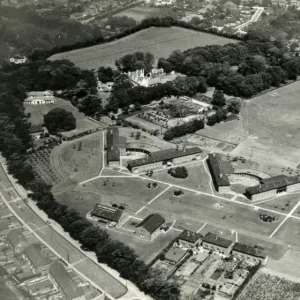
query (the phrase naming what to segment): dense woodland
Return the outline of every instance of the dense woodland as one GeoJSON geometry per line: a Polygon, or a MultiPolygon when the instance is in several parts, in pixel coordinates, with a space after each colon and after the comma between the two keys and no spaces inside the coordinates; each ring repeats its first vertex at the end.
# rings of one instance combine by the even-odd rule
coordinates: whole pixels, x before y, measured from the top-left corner
{"type": "MultiPolygon", "coordinates": [[[[7,161],[8,171],[26,188],[31,191],[30,197],[37,202],[38,207],[46,212],[50,218],[58,222],[74,239],[79,241],[84,249],[95,252],[99,262],[105,263],[120,272],[122,277],[130,280],[137,285],[140,289],[154,298],[160,300],[175,300],[179,299],[180,293],[179,288],[173,283],[165,282],[158,272],[152,270],[139,259],[133,250],[118,241],[111,239],[106,231],[94,226],[77,212],[59,203],[55,200],[51,191],[51,187],[44,182],[35,178],[32,168],[28,161],[27,151],[31,146],[31,140],[28,129],[29,125],[24,114],[23,102],[26,96],[24,92],[34,84],[40,84],[43,89],[45,88],[45,83],[24,82],[26,80],[33,81],[27,74],[22,74],[21,68],[13,68],[5,65],[0,72],[0,151],[7,161]],[[16,85],[16,81],[21,83],[16,85]]],[[[74,78],[81,75],[77,73],[71,75],[68,82],[66,79],[68,72],[64,73],[65,86],[74,86],[74,78]]],[[[38,79],[37,73],[39,69],[33,68],[31,64],[27,66],[31,72],[30,75],[38,79]]],[[[55,86],[59,83],[49,82],[55,86]]],[[[44,65],[40,61],[38,64],[44,65]]],[[[63,88],[61,84],[58,85],[63,88]]],[[[48,63],[45,64],[49,67],[48,63]]]]}

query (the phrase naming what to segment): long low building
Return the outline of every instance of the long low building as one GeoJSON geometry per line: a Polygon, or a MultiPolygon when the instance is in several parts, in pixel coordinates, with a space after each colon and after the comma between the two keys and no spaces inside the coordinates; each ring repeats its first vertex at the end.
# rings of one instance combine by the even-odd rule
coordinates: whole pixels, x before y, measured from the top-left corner
{"type": "Polygon", "coordinates": [[[232,255],[240,259],[245,259],[251,262],[257,263],[260,262],[263,264],[266,264],[268,259],[268,255],[262,250],[259,249],[259,248],[240,243],[235,243],[232,248],[232,255]]]}
{"type": "Polygon", "coordinates": [[[209,250],[218,252],[221,254],[228,255],[231,251],[231,250],[233,243],[232,241],[219,236],[220,235],[213,233],[209,232],[203,237],[202,242],[203,247],[209,250]]]}
{"type": "Polygon", "coordinates": [[[300,176],[293,176],[279,175],[277,176],[260,180],[260,184],[256,186],[247,188],[246,191],[246,195],[250,200],[255,201],[270,198],[277,195],[278,193],[287,192],[291,192],[300,190],[300,176]]]}
{"type": "Polygon", "coordinates": [[[127,215],[123,210],[116,208],[100,204],[96,204],[94,208],[92,209],[91,213],[91,217],[95,218],[100,222],[105,224],[109,224],[112,226],[116,225],[116,224],[120,223],[127,218],[127,215]]]}
{"type": "Polygon", "coordinates": [[[134,173],[160,168],[169,163],[175,163],[175,164],[193,160],[194,159],[200,159],[202,151],[199,147],[193,147],[192,148],[188,148],[180,150],[178,149],[170,149],[158,151],[150,153],[147,157],[139,159],[133,160],[128,161],[128,165],[127,166],[130,171],[134,173]]]}
{"type": "Polygon", "coordinates": [[[120,156],[126,154],[126,137],[122,136],[119,135],[119,131],[117,127],[112,127],[107,130],[106,138],[107,150],[107,162],[108,166],[113,167],[119,167],[120,165],[120,156]]]}

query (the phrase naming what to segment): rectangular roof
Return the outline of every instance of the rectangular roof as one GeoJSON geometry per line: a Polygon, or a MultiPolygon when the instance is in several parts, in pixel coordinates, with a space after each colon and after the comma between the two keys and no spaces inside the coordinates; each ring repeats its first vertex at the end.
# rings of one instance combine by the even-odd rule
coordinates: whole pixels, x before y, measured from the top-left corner
{"type": "Polygon", "coordinates": [[[7,240],[11,243],[13,247],[21,246],[26,246],[28,245],[28,241],[27,240],[23,235],[21,231],[17,229],[14,229],[10,231],[7,236],[7,240]]]}
{"type": "Polygon", "coordinates": [[[246,190],[247,193],[252,195],[261,193],[275,189],[287,187],[287,186],[295,184],[300,183],[300,177],[298,176],[293,176],[280,175],[266,179],[262,179],[260,184],[256,186],[252,187],[248,187],[246,190]]]}
{"type": "Polygon", "coordinates": [[[219,246],[225,248],[229,248],[232,244],[233,243],[232,241],[221,237],[214,233],[209,232],[203,237],[202,241],[208,243],[219,246]]]}
{"type": "Polygon", "coordinates": [[[259,249],[245,244],[239,243],[235,243],[232,249],[232,250],[245,254],[249,255],[254,257],[263,258],[263,259],[267,257],[266,253],[263,251],[259,249]]]}
{"type": "Polygon", "coordinates": [[[216,153],[210,153],[209,156],[208,160],[208,164],[210,168],[211,174],[215,183],[219,186],[230,186],[230,183],[227,174],[233,174],[234,170],[230,162],[222,160],[222,156],[216,153]]]}
{"type": "Polygon", "coordinates": [[[149,215],[137,225],[136,224],[136,228],[142,227],[143,228],[151,234],[155,231],[162,225],[165,223],[165,219],[161,216],[158,214],[153,214],[149,215]]]}
{"type": "Polygon", "coordinates": [[[45,289],[51,288],[52,290],[53,286],[53,285],[50,279],[47,278],[47,279],[33,283],[28,285],[28,289],[33,293],[39,292],[40,293],[45,289]]]}
{"type": "Polygon", "coordinates": [[[40,268],[38,267],[46,266],[51,264],[51,261],[49,257],[42,254],[42,248],[41,244],[31,244],[31,245],[26,248],[25,248],[24,252],[26,256],[27,256],[31,263],[35,268],[40,268]]]}
{"type": "Polygon", "coordinates": [[[108,206],[100,204],[96,204],[94,208],[91,212],[91,215],[94,216],[101,218],[106,219],[110,221],[118,222],[122,215],[123,211],[117,208],[115,208],[108,206]]]}
{"type": "Polygon", "coordinates": [[[118,149],[122,148],[122,149],[126,148],[126,137],[122,136],[119,136],[119,129],[116,127],[110,127],[112,128],[108,128],[106,137],[107,147],[107,160],[110,161],[120,161],[120,150],[118,149]]]}
{"type": "Polygon", "coordinates": [[[188,230],[184,230],[179,236],[178,239],[193,243],[195,243],[203,236],[199,233],[197,233],[193,231],[188,230]]]}
{"type": "Polygon", "coordinates": [[[60,262],[56,262],[51,265],[49,270],[51,275],[57,283],[61,289],[65,296],[67,300],[72,300],[80,297],[84,295],[84,292],[82,287],[78,287],[77,284],[70,275],[68,271],[65,268],[60,262]]]}
{"type": "Polygon", "coordinates": [[[171,148],[171,149],[164,150],[153,152],[147,157],[139,159],[133,160],[128,161],[128,166],[131,167],[135,167],[154,163],[162,161],[186,156],[199,153],[202,153],[202,150],[198,147],[191,147],[193,148],[188,148],[180,150],[175,149],[171,148]]]}
{"type": "Polygon", "coordinates": [[[27,93],[27,96],[30,97],[30,96],[35,97],[53,96],[53,91],[47,90],[45,91],[32,91],[27,93]]]}

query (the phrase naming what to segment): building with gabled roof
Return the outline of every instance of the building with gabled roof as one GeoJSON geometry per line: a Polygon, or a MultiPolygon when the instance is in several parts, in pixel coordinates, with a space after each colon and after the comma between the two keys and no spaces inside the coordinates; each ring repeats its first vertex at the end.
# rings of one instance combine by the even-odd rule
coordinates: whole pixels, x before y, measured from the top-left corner
{"type": "Polygon", "coordinates": [[[203,247],[209,250],[215,251],[225,255],[227,255],[230,253],[233,243],[232,241],[219,236],[220,235],[213,233],[209,232],[202,238],[203,247]]]}
{"type": "Polygon", "coordinates": [[[235,243],[232,248],[232,254],[239,259],[245,259],[255,263],[257,263],[261,262],[262,264],[266,264],[268,259],[268,255],[262,250],[257,247],[252,247],[252,246],[240,243],[235,243]]]}
{"type": "Polygon", "coordinates": [[[93,218],[97,219],[98,222],[111,225],[112,226],[116,225],[116,224],[120,223],[127,218],[127,213],[120,209],[109,206],[108,206],[101,204],[96,204],[94,208],[92,209],[90,214],[93,218]]]}
{"type": "Polygon", "coordinates": [[[185,230],[181,232],[182,233],[178,236],[178,240],[177,240],[179,244],[180,245],[185,248],[191,248],[196,246],[201,243],[202,234],[189,230],[185,230]]]}
{"type": "Polygon", "coordinates": [[[50,274],[59,287],[65,297],[66,300],[85,300],[85,296],[83,288],[78,286],[77,284],[66,269],[65,268],[61,262],[55,262],[50,266],[49,271],[50,274]]]}
{"type": "Polygon", "coordinates": [[[24,236],[21,231],[17,229],[12,229],[7,235],[7,240],[13,248],[16,253],[23,251],[28,245],[28,241],[27,240],[24,236]]]}
{"type": "Polygon", "coordinates": [[[259,185],[254,186],[246,188],[246,196],[251,200],[255,201],[270,198],[277,195],[278,193],[287,192],[292,192],[300,190],[300,176],[293,176],[279,175],[269,178],[265,179],[261,179],[259,185]]]}
{"type": "Polygon", "coordinates": [[[126,155],[126,137],[122,136],[119,135],[119,129],[116,127],[110,127],[112,128],[108,128],[106,136],[107,152],[107,162],[108,166],[114,167],[115,166],[120,166],[120,156],[122,155],[126,155]]]}
{"type": "Polygon", "coordinates": [[[54,104],[55,102],[54,95],[53,91],[47,90],[45,91],[32,91],[27,93],[27,98],[24,100],[24,104],[34,105],[47,104],[54,104]]]}
{"type": "Polygon", "coordinates": [[[136,225],[136,229],[134,232],[135,235],[141,238],[151,241],[159,234],[160,230],[160,229],[165,223],[165,219],[160,215],[156,213],[154,214],[149,215],[138,224],[136,225]]]}

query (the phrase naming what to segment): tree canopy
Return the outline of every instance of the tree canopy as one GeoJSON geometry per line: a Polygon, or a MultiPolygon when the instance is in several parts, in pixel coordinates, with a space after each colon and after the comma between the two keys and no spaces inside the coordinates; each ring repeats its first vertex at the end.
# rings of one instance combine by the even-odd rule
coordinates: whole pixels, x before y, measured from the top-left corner
{"type": "Polygon", "coordinates": [[[76,120],[72,113],[62,108],[54,108],[45,115],[44,116],[44,125],[46,126],[50,133],[57,133],[63,131],[68,131],[72,130],[76,128],[76,120]]]}

